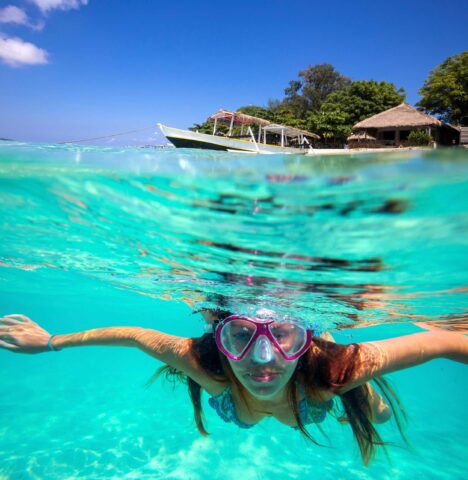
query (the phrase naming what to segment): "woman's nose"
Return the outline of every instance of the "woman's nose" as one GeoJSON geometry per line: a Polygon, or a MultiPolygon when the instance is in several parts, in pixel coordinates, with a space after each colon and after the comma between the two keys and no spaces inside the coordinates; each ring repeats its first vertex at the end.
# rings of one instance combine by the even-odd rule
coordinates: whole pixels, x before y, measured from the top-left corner
{"type": "Polygon", "coordinates": [[[269,340],[265,335],[260,335],[256,341],[254,347],[252,355],[252,360],[258,363],[268,363],[274,358],[274,354],[271,342],[269,340]]]}

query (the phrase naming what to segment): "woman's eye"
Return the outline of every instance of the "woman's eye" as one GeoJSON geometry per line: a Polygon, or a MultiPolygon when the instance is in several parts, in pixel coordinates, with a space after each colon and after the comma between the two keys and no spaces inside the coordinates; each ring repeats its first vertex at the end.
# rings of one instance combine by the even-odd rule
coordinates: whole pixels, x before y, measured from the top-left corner
{"type": "Polygon", "coordinates": [[[281,340],[286,341],[290,339],[292,334],[293,333],[289,330],[281,329],[277,329],[272,332],[273,336],[278,340],[281,340]]]}
{"type": "Polygon", "coordinates": [[[250,334],[246,332],[241,332],[233,334],[234,338],[239,339],[239,340],[242,339],[250,338],[250,334]]]}

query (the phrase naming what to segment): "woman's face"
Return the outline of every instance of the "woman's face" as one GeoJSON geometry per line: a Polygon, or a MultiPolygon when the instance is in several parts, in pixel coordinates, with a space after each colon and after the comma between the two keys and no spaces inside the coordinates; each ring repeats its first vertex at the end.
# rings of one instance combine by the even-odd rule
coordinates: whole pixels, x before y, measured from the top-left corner
{"type": "Polygon", "coordinates": [[[286,360],[281,354],[276,347],[272,344],[273,355],[268,362],[258,362],[254,353],[254,344],[241,360],[233,360],[227,357],[227,359],[236,377],[243,386],[254,396],[260,399],[266,400],[270,400],[280,396],[291,378],[298,363],[298,359],[292,360],[286,360]]]}

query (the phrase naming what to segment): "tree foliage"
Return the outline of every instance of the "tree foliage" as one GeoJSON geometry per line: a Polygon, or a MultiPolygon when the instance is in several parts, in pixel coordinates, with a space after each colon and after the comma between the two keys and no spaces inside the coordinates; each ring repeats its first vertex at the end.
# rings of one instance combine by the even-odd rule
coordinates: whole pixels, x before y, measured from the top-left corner
{"type": "MultiPolygon", "coordinates": [[[[208,120],[206,120],[206,121],[200,124],[196,123],[191,127],[188,129],[199,133],[209,134],[213,134],[213,122],[208,120]]],[[[225,133],[229,130],[223,124],[219,124],[219,128],[217,128],[218,133],[219,132],[225,133]]]]}
{"type": "Polygon", "coordinates": [[[299,76],[303,79],[302,88],[302,94],[308,104],[309,110],[315,111],[319,110],[321,106],[330,94],[341,90],[351,84],[351,79],[344,76],[335,70],[333,66],[329,64],[322,64],[314,66],[310,66],[299,73],[299,76]]]}
{"type": "MultiPolygon", "coordinates": [[[[393,83],[370,81],[353,81],[339,73],[331,64],[322,64],[310,66],[299,72],[299,79],[290,81],[288,86],[285,90],[285,98],[281,100],[270,100],[266,107],[251,105],[238,108],[239,112],[269,120],[274,123],[300,128],[321,134],[326,142],[343,143],[351,132],[352,126],[356,123],[368,117],[400,104],[405,98],[405,93],[403,89],[397,89],[393,83]]],[[[212,133],[213,127],[212,122],[206,122],[202,124],[196,124],[192,129],[204,133],[212,133]]],[[[223,129],[227,133],[228,127],[218,122],[218,130],[223,129]]]]}
{"type": "Polygon", "coordinates": [[[408,138],[408,145],[417,146],[428,146],[431,142],[432,144],[433,140],[432,136],[423,130],[414,130],[409,133],[408,138]]]}
{"type": "MultiPolygon", "coordinates": [[[[248,106],[243,106],[237,109],[238,112],[268,120],[269,120],[273,123],[277,123],[275,116],[271,110],[260,106],[250,105],[248,106]]],[[[214,123],[210,120],[208,120],[200,124],[194,124],[194,126],[188,129],[202,133],[213,134],[214,123]]],[[[227,134],[229,130],[229,125],[221,121],[218,121],[216,129],[218,133],[227,134]]],[[[233,135],[235,136],[240,134],[240,127],[236,126],[233,130],[233,135]]],[[[253,131],[257,133],[257,127],[252,126],[253,131]]]]}
{"type": "Polygon", "coordinates": [[[406,95],[403,89],[397,89],[393,83],[370,81],[356,81],[339,91],[330,94],[323,103],[319,112],[308,114],[308,128],[322,135],[326,138],[336,141],[343,142],[350,133],[354,124],[364,119],[398,105],[404,101],[406,95]]]}
{"type": "Polygon", "coordinates": [[[305,119],[307,115],[310,111],[318,111],[325,100],[331,93],[341,90],[351,83],[351,80],[341,74],[330,64],[318,64],[320,65],[310,66],[299,72],[300,80],[290,80],[288,87],[284,90],[285,98],[283,101],[284,106],[289,108],[292,113],[298,118],[305,119]]]}
{"type": "Polygon", "coordinates": [[[252,105],[247,105],[249,106],[242,106],[236,110],[240,112],[249,115],[265,119],[274,122],[274,116],[270,109],[264,107],[252,105]]]}
{"type": "Polygon", "coordinates": [[[433,69],[430,73],[428,78],[419,92],[422,98],[417,105],[431,114],[439,116],[442,120],[451,123],[459,124],[463,126],[468,126],[468,50],[461,53],[448,57],[444,62],[433,69]]]}

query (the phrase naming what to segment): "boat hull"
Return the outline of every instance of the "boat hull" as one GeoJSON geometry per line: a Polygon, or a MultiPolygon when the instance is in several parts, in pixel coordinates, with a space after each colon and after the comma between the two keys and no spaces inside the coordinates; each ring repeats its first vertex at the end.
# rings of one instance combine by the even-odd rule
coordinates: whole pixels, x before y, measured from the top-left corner
{"type": "Polygon", "coordinates": [[[222,151],[228,151],[228,147],[225,146],[198,140],[169,136],[165,137],[177,148],[191,148],[206,149],[222,151]]]}
{"type": "Polygon", "coordinates": [[[277,153],[284,154],[298,154],[303,155],[307,153],[307,149],[301,149],[289,147],[284,147],[264,144],[246,140],[223,137],[184,130],[158,124],[158,126],[165,137],[177,148],[190,148],[205,149],[223,151],[234,151],[263,154],[273,154],[277,153]]]}

